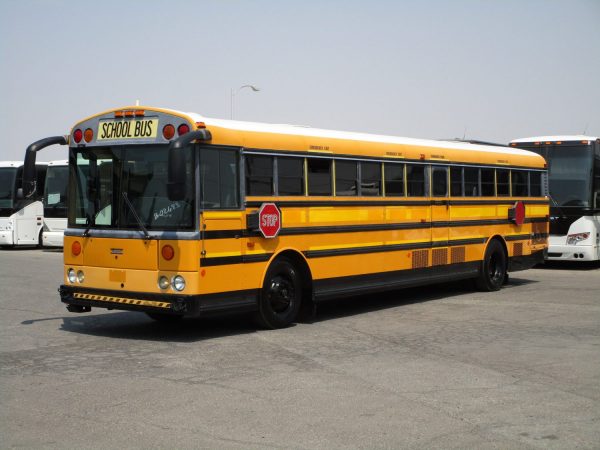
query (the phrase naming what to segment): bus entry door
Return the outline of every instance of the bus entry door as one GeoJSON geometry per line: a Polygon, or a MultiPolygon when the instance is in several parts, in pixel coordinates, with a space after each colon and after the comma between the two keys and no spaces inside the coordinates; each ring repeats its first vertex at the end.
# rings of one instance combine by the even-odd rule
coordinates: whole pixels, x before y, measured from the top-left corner
{"type": "Polygon", "coordinates": [[[207,290],[212,292],[212,285],[217,289],[227,287],[228,291],[240,290],[243,278],[241,266],[243,262],[242,253],[242,211],[233,211],[205,210],[201,216],[201,253],[200,262],[201,270],[204,274],[207,290]]]}

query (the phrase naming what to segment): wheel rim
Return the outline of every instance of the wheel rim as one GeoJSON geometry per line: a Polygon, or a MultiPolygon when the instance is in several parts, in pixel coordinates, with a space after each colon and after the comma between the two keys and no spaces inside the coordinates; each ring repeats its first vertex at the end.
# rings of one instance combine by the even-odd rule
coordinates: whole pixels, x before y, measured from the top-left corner
{"type": "Polygon", "coordinates": [[[488,272],[490,280],[496,284],[504,279],[503,261],[499,253],[495,252],[491,255],[488,267],[488,272]]]}
{"type": "Polygon", "coordinates": [[[268,301],[271,308],[274,312],[280,314],[285,312],[290,309],[293,305],[295,297],[295,289],[291,279],[280,275],[273,278],[270,283],[267,295],[268,301]]]}

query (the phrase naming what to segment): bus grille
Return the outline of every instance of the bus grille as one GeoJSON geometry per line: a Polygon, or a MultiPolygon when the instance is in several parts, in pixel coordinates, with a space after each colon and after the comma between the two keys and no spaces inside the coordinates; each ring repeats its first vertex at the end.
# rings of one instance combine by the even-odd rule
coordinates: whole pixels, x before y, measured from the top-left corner
{"type": "Polygon", "coordinates": [[[522,256],[523,254],[523,243],[517,243],[513,244],[513,256],[522,256]]]}
{"type": "Polygon", "coordinates": [[[455,247],[451,248],[451,262],[452,264],[465,262],[465,253],[466,255],[465,247],[455,247]]]}
{"type": "Polygon", "coordinates": [[[448,256],[448,249],[446,248],[442,248],[440,249],[433,249],[432,252],[432,266],[445,265],[447,264],[448,256]]]}
{"type": "Polygon", "coordinates": [[[429,251],[427,250],[416,250],[418,251],[413,251],[412,264],[412,268],[423,268],[428,267],[429,259],[429,251]]]}

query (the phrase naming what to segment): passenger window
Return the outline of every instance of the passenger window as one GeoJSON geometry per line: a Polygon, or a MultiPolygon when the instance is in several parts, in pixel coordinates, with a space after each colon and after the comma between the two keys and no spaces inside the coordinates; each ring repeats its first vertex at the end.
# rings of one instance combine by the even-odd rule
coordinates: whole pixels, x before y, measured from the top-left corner
{"type": "Polygon", "coordinates": [[[381,163],[361,162],[361,196],[381,196],[381,163]]]}
{"type": "Polygon", "coordinates": [[[481,195],[479,185],[479,169],[475,168],[470,168],[466,167],[462,170],[464,170],[464,188],[465,190],[464,195],[468,197],[475,197],[481,195]]]}
{"type": "Polygon", "coordinates": [[[200,153],[201,163],[201,207],[204,209],[212,209],[219,208],[230,209],[239,207],[238,168],[238,157],[237,152],[213,149],[202,149],[200,153]]]}
{"type": "Polygon", "coordinates": [[[527,172],[523,171],[518,171],[514,170],[511,172],[512,182],[512,196],[520,197],[524,197],[528,195],[527,176],[527,172]]]}
{"type": "Polygon", "coordinates": [[[335,162],[336,171],[336,195],[341,196],[357,196],[358,194],[357,184],[358,174],[358,167],[357,162],[353,161],[339,160],[335,162]]]}
{"type": "Polygon", "coordinates": [[[450,172],[451,182],[450,189],[451,187],[450,196],[463,196],[462,167],[450,167],[450,172]]]}
{"type": "Polygon", "coordinates": [[[407,196],[426,196],[428,191],[425,185],[425,172],[426,166],[422,165],[406,165],[407,187],[407,196]]]}
{"type": "Polygon", "coordinates": [[[481,182],[482,196],[495,196],[495,186],[494,177],[495,173],[494,169],[481,169],[481,182]]]}
{"type": "Polygon", "coordinates": [[[332,193],[331,160],[320,158],[310,158],[307,160],[308,170],[308,195],[323,196],[331,195],[332,193]]]}
{"type": "Polygon", "coordinates": [[[448,185],[447,174],[447,169],[439,167],[432,167],[432,188],[434,197],[446,197],[448,192],[447,185],[448,185]]]}
{"type": "Polygon", "coordinates": [[[278,194],[282,196],[296,196],[304,194],[304,159],[300,158],[284,157],[278,157],[277,159],[278,194]]]}
{"type": "Polygon", "coordinates": [[[385,190],[386,196],[404,196],[404,164],[386,163],[384,167],[385,175],[385,190]]]}
{"type": "Polygon", "coordinates": [[[530,190],[530,196],[535,197],[540,197],[543,195],[542,190],[542,176],[541,172],[529,172],[530,190]]]}
{"type": "Polygon", "coordinates": [[[246,195],[251,196],[269,196],[273,194],[273,157],[256,155],[247,155],[245,162],[246,188],[246,195]]]}
{"type": "Polygon", "coordinates": [[[510,196],[509,170],[502,170],[498,169],[496,170],[497,184],[497,196],[510,196]]]}

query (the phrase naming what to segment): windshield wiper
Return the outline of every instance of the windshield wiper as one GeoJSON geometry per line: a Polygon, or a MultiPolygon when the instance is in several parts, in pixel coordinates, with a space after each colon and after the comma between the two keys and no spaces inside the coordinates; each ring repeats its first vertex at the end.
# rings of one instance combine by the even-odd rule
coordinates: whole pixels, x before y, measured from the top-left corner
{"type": "Polygon", "coordinates": [[[89,232],[93,224],[92,217],[89,213],[88,211],[86,214],[86,224],[87,226],[82,235],[82,237],[87,237],[89,236],[89,232]]]}
{"type": "Polygon", "coordinates": [[[128,198],[127,193],[123,190],[122,195],[126,203],[133,215],[136,220],[137,221],[140,228],[143,232],[145,237],[145,239],[150,240],[151,238],[148,231],[128,198]]]}

